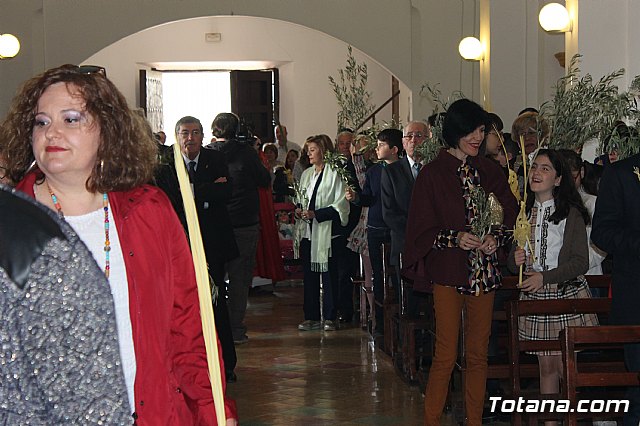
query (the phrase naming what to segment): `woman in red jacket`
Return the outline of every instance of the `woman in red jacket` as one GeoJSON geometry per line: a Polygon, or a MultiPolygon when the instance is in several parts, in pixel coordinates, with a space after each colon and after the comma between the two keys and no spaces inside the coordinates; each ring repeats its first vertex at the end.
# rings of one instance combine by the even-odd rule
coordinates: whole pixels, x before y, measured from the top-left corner
{"type": "MultiPolygon", "coordinates": [[[[109,280],[116,316],[120,355],[131,413],[138,425],[213,425],[217,423],[208,371],[193,264],[183,229],[166,196],[161,190],[144,184],[152,179],[158,152],[149,127],[143,118],[129,109],[124,97],[106,77],[104,69],[90,66],[63,65],[28,80],[14,99],[8,115],[0,127],[0,148],[7,164],[7,175],[22,190],[66,219],[88,247],[109,280]]],[[[237,424],[234,403],[230,400],[225,403],[228,426],[237,424]]]]}

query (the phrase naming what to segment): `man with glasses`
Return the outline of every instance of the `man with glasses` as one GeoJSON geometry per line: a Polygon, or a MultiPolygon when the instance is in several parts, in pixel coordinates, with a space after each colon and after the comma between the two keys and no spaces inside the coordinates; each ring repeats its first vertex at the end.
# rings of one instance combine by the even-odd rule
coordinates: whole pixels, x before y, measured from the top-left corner
{"type": "MultiPolygon", "coordinates": [[[[175,136],[181,150],[183,160],[187,169],[193,192],[199,224],[210,275],[217,290],[218,297],[214,301],[214,313],[218,335],[221,344],[226,373],[227,382],[235,382],[234,370],[237,360],[225,296],[226,291],[224,279],[226,262],[238,256],[238,252],[226,204],[231,196],[228,168],[223,154],[212,150],[202,149],[203,128],[199,119],[189,116],[184,116],[175,125],[175,136]]],[[[165,155],[166,159],[156,177],[157,184],[167,193],[178,216],[186,230],[186,221],[182,199],[178,185],[174,161],[173,148],[165,155]]]]}
{"type": "Polygon", "coordinates": [[[421,167],[420,159],[416,157],[415,148],[423,143],[429,136],[429,129],[427,124],[421,121],[414,121],[408,123],[404,129],[402,142],[405,153],[403,158],[389,165],[382,170],[381,183],[381,190],[382,212],[384,221],[391,230],[391,254],[389,263],[399,271],[400,263],[400,255],[403,249],[405,240],[405,232],[410,202],[415,180],[421,167]]]}

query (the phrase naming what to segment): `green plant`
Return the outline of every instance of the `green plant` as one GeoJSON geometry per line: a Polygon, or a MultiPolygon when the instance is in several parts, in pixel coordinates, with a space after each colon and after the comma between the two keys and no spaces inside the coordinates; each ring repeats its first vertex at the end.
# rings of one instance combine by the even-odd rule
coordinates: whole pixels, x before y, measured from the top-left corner
{"type": "Polygon", "coordinates": [[[368,78],[367,63],[358,64],[352,53],[352,47],[348,46],[347,66],[343,69],[338,69],[338,75],[337,79],[332,76],[327,77],[336,97],[339,108],[337,115],[337,123],[338,129],[344,128],[357,129],[370,114],[374,110],[375,105],[371,103],[371,94],[366,87],[368,78]]]}
{"type": "MultiPolygon", "coordinates": [[[[578,66],[581,56],[577,54],[571,60],[567,75],[559,79],[555,86],[555,92],[553,98],[541,105],[540,116],[550,124],[550,132],[548,146],[555,149],[562,148],[580,150],[586,142],[597,138],[601,144],[608,137],[616,137],[614,130],[614,123],[621,120],[638,122],[640,118],[636,104],[636,97],[640,83],[638,77],[634,78],[630,91],[620,92],[618,87],[615,83],[624,73],[624,69],[619,69],[604,76],[595,82],[590,74],[579,77],[580,70],[578,66]]],[[[616,140],[619,149],[626,150],[623,146],[629,148],[629,144],[620,140],[616,140]]],[[[636,150],[640,142],[635,141],[636,150]]]]}
{"type": "Polygon", "coordinates": [[[371,126],[361,130],[357,133],[364,134],[367,138],[367,145],[359,150],[360,154],[370,150],[375,150],[377,146],[377,135],[383,130],[391,128],[396,129],[402,130],[402,123],[393,121],[387,122],[377,123],[371,126]]]}
{"type": "Polygon", "coordinates": [[[460,91],[454,91],[446,99],[436,85],[425,83],[420,90],[421,97],[427,97],[434,106],[434,114],[438,114],[434,125],[430,127],[430,137],[425,140],[422,144],[416,146],[415,151],[420,158],[422,163],[426,164],[433,160],[438,154],[442,148],[446,147],[442,134],[443,120],[443,115],[438,113],[446,112],[450,104],[459,99],[465,98],[464,94],[460,91]]]}

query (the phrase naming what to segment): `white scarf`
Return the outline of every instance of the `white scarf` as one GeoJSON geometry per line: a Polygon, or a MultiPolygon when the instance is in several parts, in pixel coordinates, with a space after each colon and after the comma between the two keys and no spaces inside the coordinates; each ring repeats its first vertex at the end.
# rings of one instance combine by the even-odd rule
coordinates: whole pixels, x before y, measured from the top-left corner
{"type": "MultiPolygon", "coordinates": [[[[329,165],[325,164],[321,181],[318,187],[315,200],[315,210],[328,207],[332,207],[338,212],[342,226],[346,226],[348,219],[350,209],[349,204],[345,197],[345,187],[343,182],[340,177],[329,165]]],[[[331,255],[331,248],[332,222],[328,220],[323,222],[318,222],[314,217],[311,229],[311,270],[315,272],[328,272],[328,260],[331,255]]],[[[300,187],[307,189],[313,179],[315,167],[313,166],[304,171],[300,179],[300,187]]]]}

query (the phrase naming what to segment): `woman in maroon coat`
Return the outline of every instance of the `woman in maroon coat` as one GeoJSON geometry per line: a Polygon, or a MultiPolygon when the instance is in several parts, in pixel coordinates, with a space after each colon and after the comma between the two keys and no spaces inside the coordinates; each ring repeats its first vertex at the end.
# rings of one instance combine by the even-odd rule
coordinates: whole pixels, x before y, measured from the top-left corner
{"type": "Polygon", "coordinates": [[[477,104],[465,98],[453,103],[448,110],[443,124],[443,135],[448,148],[442,150],[435,160],[423,167],[415,183],[409,212],[404,255],[404,275],[414,281],[414,291],[433,291],[436,326],[436,347],[425,395],[425,425],[439,425],[451,374],[457,354],[457,345],[462,309],[466,307],[465,325],[467,372],[464,394],[467,409],[466,416],[469,425],[481,425],[487,367],[487,352],[495,290],[500,286],[501,278],[497,265],[496,249],[508,242],[516,217],[516,201],[509,189],[506,178],[498,165],[491,160],[477,154],[484,137],[488,120],[487,113],[477,104]],[[502,226],[494,227],[481,238],[470,231],[478,210],[471,194],[476,186],[482,187],[487,195],[493,193],[503,207],[504,219],[502,226]]]}

